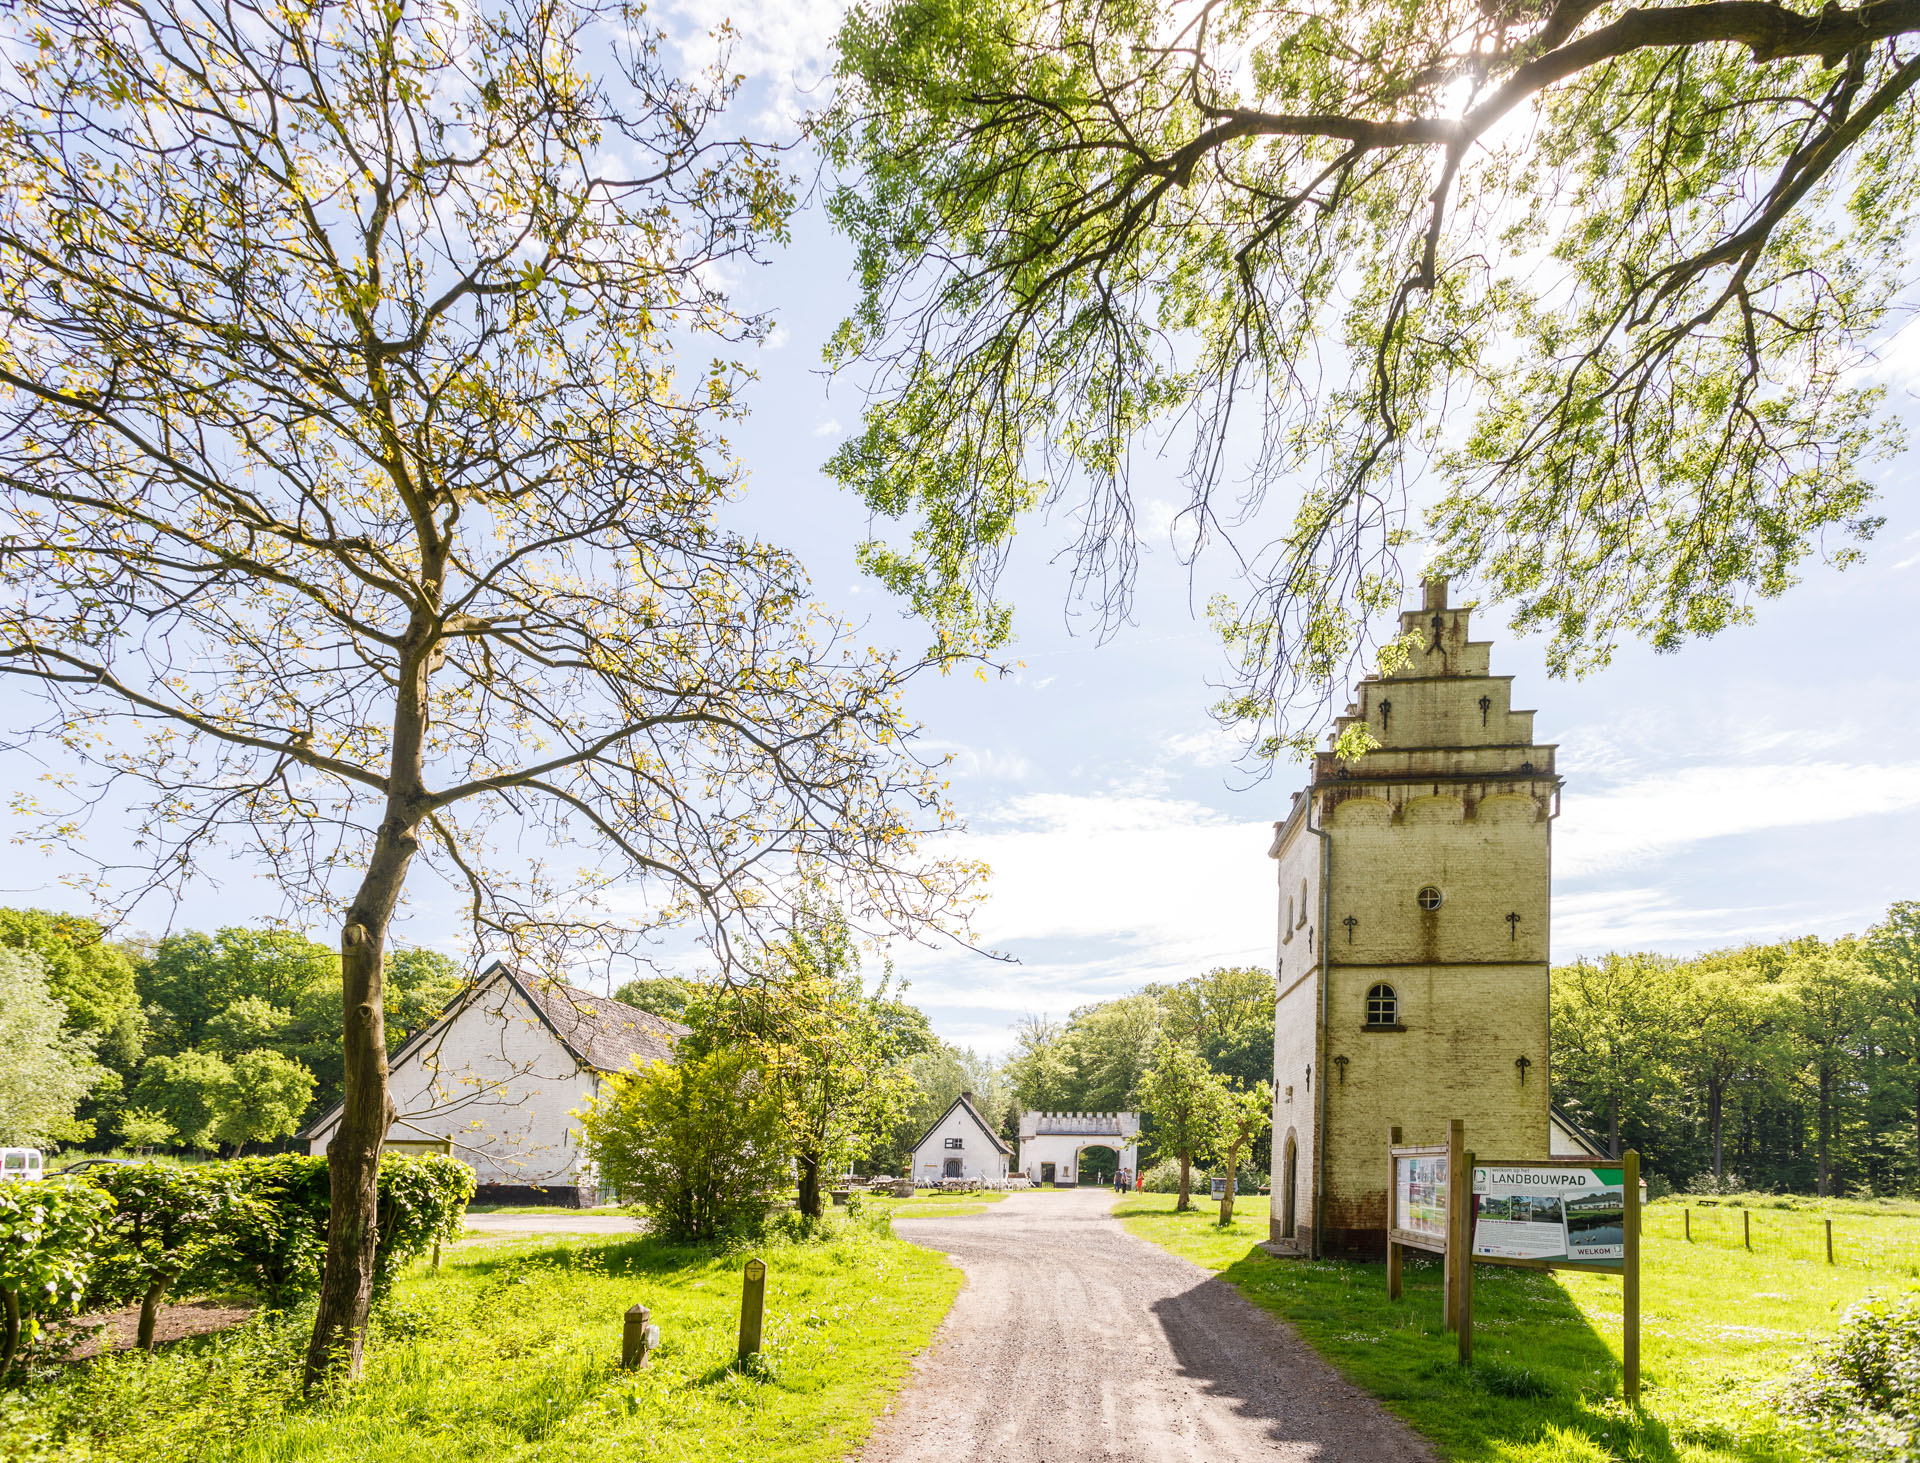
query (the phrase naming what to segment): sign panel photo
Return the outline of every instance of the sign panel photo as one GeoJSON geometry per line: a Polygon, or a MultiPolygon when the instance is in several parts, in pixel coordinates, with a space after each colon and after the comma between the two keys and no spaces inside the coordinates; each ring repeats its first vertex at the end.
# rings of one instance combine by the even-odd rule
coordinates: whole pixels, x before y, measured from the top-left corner
{"type": "Polygon", "coordinates": [[[1472,1252],[1475,1257],[1624,1265],[1625,1203],[1622,1169],[1543,1165],[1476,1166],[1473,1172],[1472,1252]]]}

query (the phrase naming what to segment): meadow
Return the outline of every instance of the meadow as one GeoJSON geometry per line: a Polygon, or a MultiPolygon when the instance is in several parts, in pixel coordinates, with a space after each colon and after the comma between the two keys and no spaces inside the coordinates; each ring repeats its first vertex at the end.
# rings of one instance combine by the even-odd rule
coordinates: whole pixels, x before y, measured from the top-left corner
{"type": "Polygon", "coordinates": [[[440,1270],[414,1265],[378,1307],[363,1381],[334,1395],[302,1403],[295,1388],[312,1312],[262,1316],[221,1336],[169,1346],[156,1355],[122,1354],[0,1398],[0,1458],[12,1463],[83,1457],[95,1463],[410,1463],[420,1458],[523,1463],[677,1460],[825,1463],[857,1447],[948,1309],[962,1277],[943,1257],[892,1238],[883,1219],[830,1218],[824,1238],[777,1237],[734,1253],[684,1248],[641,1237],[614,1242],[578,1237],[469,1240],[450,1249],[440,1270]],[[735,1359],[742,1265],[751,1253],[769,1264],[764,1351],[744,1369],[735,1359]],[[644,1370],[619,1369],[622,1315],[634,1302],[648,1304],[662,1333],[661,1348],[644,1370]]]}
{"type": "Polygon", "coordinates": [[[1631,1410],[1620,1398],[1621,1283],[1601,1275],[1476,1266],[1473,1368],[1461,1369],[1442,1319],[1438,1260],[1409,1255],[1402,1301],[1387,1300],[1384,1264],[1274,1260],[1254,1246],[1267,1235],[1264,1211],[1242,1209],[1230,1230],[1219,1229],[1212,1208],[1175,1215],[1171,1196],[1140,1195],[1115,1206],[1129,1230],[1219,1273],[1253,1303],[1290,1322],[1332,1364],[1434,1442],[1445,1458],[1482,1463],[1791,1463],[1822,1457],[1816,1441],[1780,1422],[1772,1399],[1814,1343],[1829,1336],[1847,1305],[1869,1291],[1911,1285],[1920,1274],[1920,1206],[1783,1204],[1750,1210],[1754,1249],[1745,1250],[1739,1203],[1667,1200],[1648,1207],[1643,1225],[1642,1406],[1631,1410]],[[1825,1263],[1823,1220],[1834,1220],[1836,1264],[1825,1263]],[[1692,1207],[1693,1242],[1684,1239],[1687,1207],[1692,1207]]]}

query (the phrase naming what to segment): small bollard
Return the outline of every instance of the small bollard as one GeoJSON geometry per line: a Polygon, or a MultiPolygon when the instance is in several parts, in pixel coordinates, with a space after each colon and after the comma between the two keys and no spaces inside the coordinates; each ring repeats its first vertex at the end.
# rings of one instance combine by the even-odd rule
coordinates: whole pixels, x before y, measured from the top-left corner
{"type": "Polygon", "coordinates": [[[652,1352],[659,1345],[659,1328],[650,1323],[650,1309],[643,1304],[636,1304],[625,1311],[622,1348],[622,1368],[635,1369],[646,1365],[652,1352]]]}
{"type": "Polygon", "coordinates": [[[743,1361],[761,1350],[767,1268],[764,1261],[756,1257],[748,1260],[744,1269],[741,1313],[738,1347],[738,1357],[743,1361]]]}
{"type": "Polygon", "coordinates": [[[1684,1237],[1687,1242],[1691,1242],[1691,1225],[1690,1220],[1691,1212],[1689,1207],[1683,1210],[1684,1237]]]}
{"type": "Polygon", "coordinates": [[[1750,1221],[1750,1212],[1743,1209],[1743,1245],[1750,1253],[1752,1249],[1750,1221]]]}
{"type": "Polygon", "coordinates": [[[1834,1258],[1832,1222],[1829,1217],[1825,1222],[1825,1242],[1827,1263],[1831,1265],[1835,1263],[1834,1258]]]}

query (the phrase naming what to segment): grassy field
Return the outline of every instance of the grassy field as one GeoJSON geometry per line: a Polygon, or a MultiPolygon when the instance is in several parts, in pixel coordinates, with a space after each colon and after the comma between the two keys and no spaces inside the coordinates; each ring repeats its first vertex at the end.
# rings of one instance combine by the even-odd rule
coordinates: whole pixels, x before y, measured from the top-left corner
{"type": "Polygon", "coordinates": [[[311,1312],[257,1321],[219,1338],[169,1347],[155,1358],[127,1354],[13,1396],[11,1416],[0,1416],[0,1459],[84,1458],[100,1463],[413,1463],[417,1459],[589,1463],[616,1460],[754,1460],[763,1463],[826,1463],[857,1445],[951,1304],[962,1277],[944,1258],[892,1238],[883,1224],[840,1219],[826,1243],[770,1243],[753,1250],[769,1263],[765,1344],[759,1364],[743,1374],[734,1359],[744,1252],[727,1254],[669,1246],[643,1237],[617,1243],[562,1239],[468,1241],[452,1250],[439,1273],[416,1266],[380,1308],[363,1383],[326,1402],[304,1406],[293,1393],[311,1312]],[[650,1367],[631,1373],[618,1369],[622,1314],[635,1301],[650,1305],[663,1343],[650,1367]]]}
{"type": "Polygon", "coordinates": [[[1387,1301],[1383,1265],[1272,1260],[1252,1246],[1266,1235],[1265,1211],[1242,1209],[1230,1231],[1219,1230],[1210,1210],[1175,1216],[1171,1196],[1141,1195],[1115,1207],[1130,1230],[1221,1274],[1256,1304],[1286,1319],[1333,1364],[1438,1444],[1445,1457],[1482,1463],[1625,1463],[1781,1463],[1817,1456],[1777,1421],[1768,1399],[1813,1342],[1831,1333],[1844,1307],[1870,1289],[1911,1284],[1920,1263],[1920,1213],[1855,1206],[1834,1213],[1837,1264],[1824,1263],[1823,1211],[1801,1206],[1753,1213],[1754,1253],[1742,1249],[1739,1212],[1724,1203],[1693,1211],[1694,1243],[1682,1240],[1682,1202],[1650,1205],[1643,1226],[1642,1407],[1637,1413],[1620,1402],[1620,1281],[1596,1275],[1479,1266],[1475,1272],[1475,1368],[1458,1368],[1453,1337],[1442,1328],[1439,1264],[1409,1256],[1403,1301],[1387,1301]]]}
{"type": "Polygon", "coordinates": [[[1006,1191],[952,1192],[930,1191],[917,1193],[910,1198],[864,1194],[860,1196],[862,1212],[902,1218],[933,1218],[985,1213],[991,1205],[1004,1201],[1008,1196],[1006,1191]]]}

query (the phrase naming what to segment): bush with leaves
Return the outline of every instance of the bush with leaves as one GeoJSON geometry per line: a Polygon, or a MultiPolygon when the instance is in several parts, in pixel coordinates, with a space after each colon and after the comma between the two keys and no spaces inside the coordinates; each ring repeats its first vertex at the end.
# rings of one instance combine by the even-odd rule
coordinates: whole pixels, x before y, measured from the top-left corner
{"type": "Polygon", "coordinates": [[[781,1102],[748,1056],[737,1050],[702,1052],[683,1042],[672,1065],[662,1062],[606,1077],[595,1097],[581,1113],[587,1153],[598,1168],[602,1184],[647,1208],[656,1233],[668,1239],[704,1242],[765,1219],[774,1192],[788,1180],[787,1133],[781,1102]]]}
{"type": "Polygon", "coordinates": [[[90,1179],[113,1203],[104,1221],[88,1289],[89,1304],[113,1306],[139,1303],[138,1346],[152,1351],[159,1308],[168,1291],[217,1286],[231,1278],[232,1237],[252,1215],[256,1201],[243,1195],[236,1175],[224,1164],[189,1169],[157,1162],[102,1169],[90,1179]]]}
{"type": "MultiPolygon", "coordinates": [[[[250,1204],[235,1213],[228,1273],[233,1282],[258,1291],[274,1303],[284,1303],[318,1289],[325,1251],[331,1199],[327,1159],[315,1156],[286,1155],[243,1159],[219,1166],[250,1204]]],[[[401,1266],[426,1252],[436,1241],[457,1236],[464,1212],[476,1189],[473,1171],[448,1155],[413,1156],[389,1154],[382,1156],[378,1182],[379,1245],[376,1253],[374,1290],[383,1295],[401,1266]]]]}
{"type": "Polygon", "coordinates": [[[0,1307],[4,1308],[3,1330],[0,1334],[0,1380],[10,1376],[17,1361],[43,1337],[47,1319],[74,1312],[85,1294],[109,1200],[101,1191],[83,1184],[55,1181],[0,1182],[0,1307]]]}
{"type": "Polygon", "coordinates": [[[1807,1427],[1823,1448],[1838,1456],[1862,1460],[1920,1460],[1920,1288],[1902,1292],[1870,1294],[1844,1312],[1835,1338],[1819,1347],[1791,1380],[1783,1400],[1784,1413],[1807,1427]]]}

